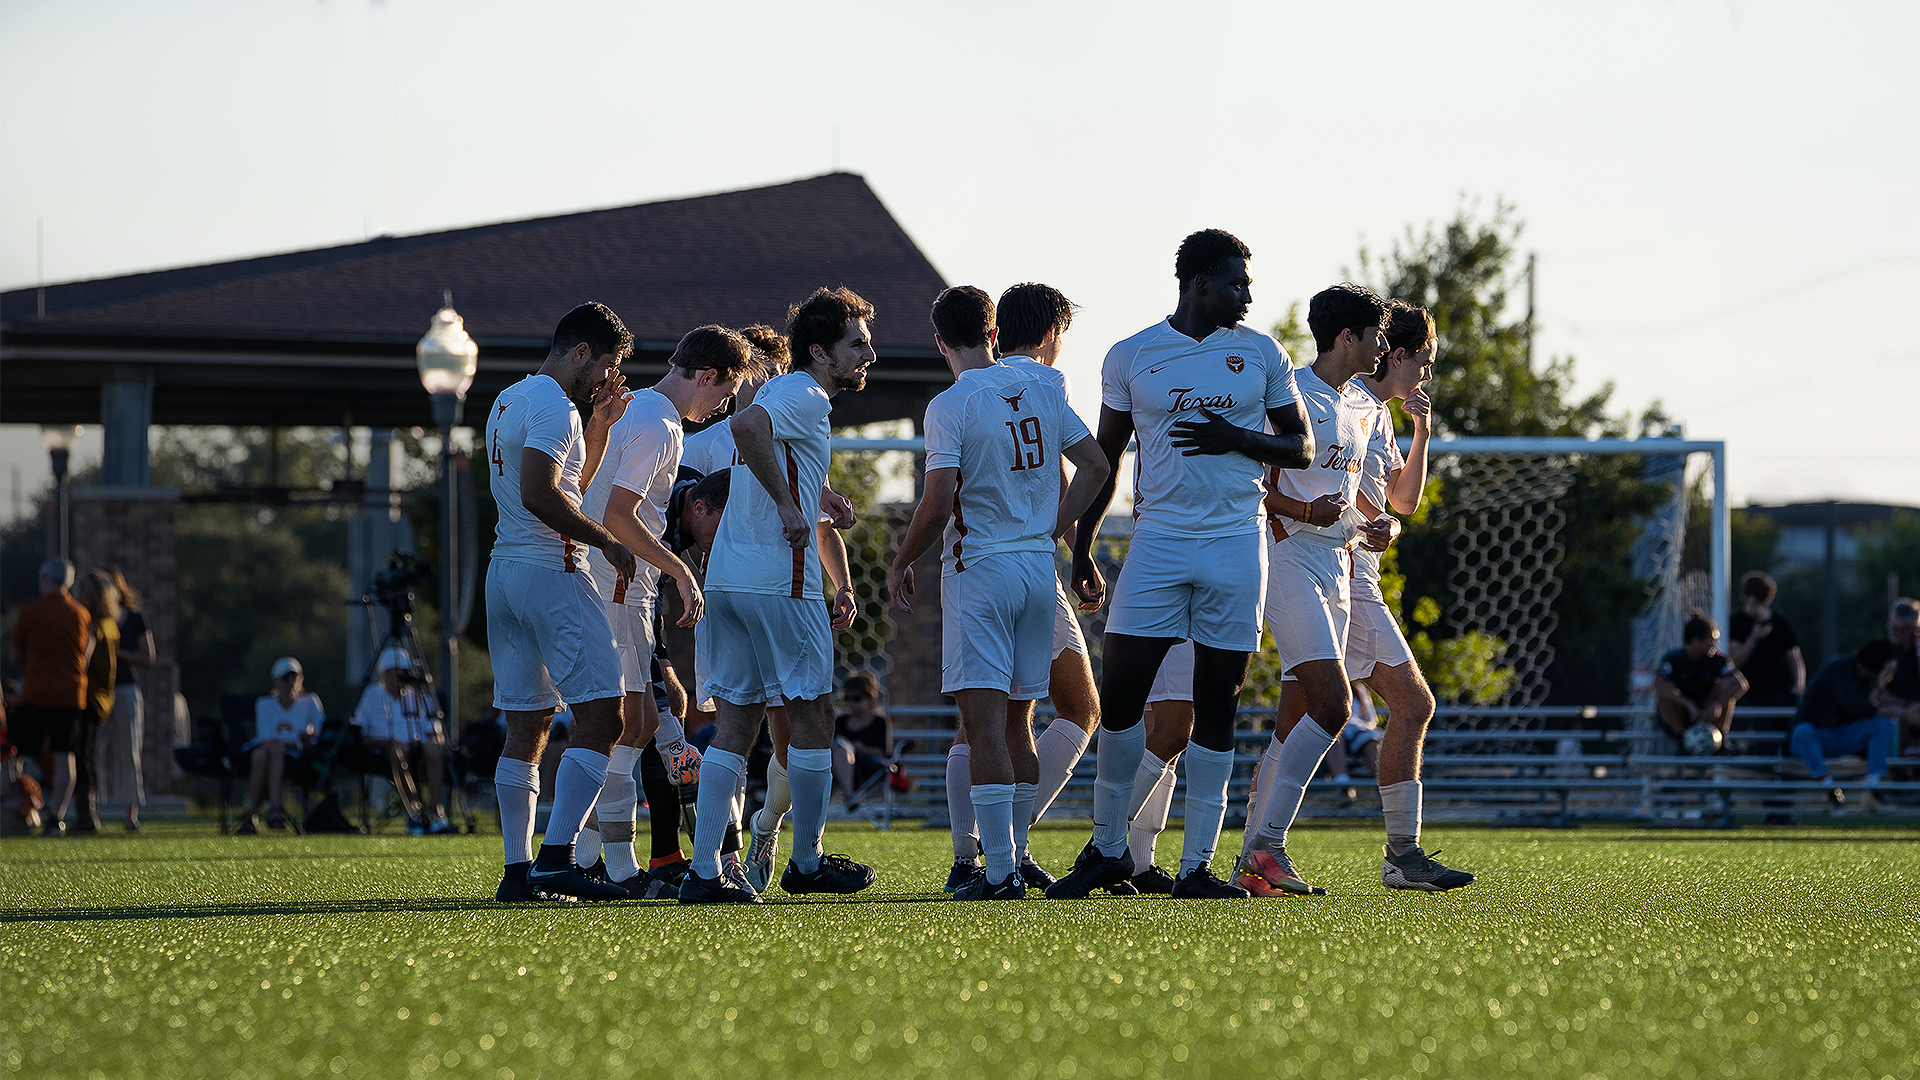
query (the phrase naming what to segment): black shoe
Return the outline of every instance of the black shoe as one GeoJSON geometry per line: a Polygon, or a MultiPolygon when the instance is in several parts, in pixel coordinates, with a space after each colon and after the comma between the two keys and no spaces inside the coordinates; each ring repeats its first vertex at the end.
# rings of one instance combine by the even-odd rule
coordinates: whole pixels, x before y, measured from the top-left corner
{"type": "Polygon", "coordinates": [[[679,885],[676,894],[679,902],[683,904],[718,904],[722,903],[751,904],[763,903],[759,896],[747,889],[739,888],[724,877],[704,878],[689,869],[679,885]]]}
{"type": "Polygon", "coordinates": [[[571,845],[543,845],[539,855],[527,871],[526,878],[529,885],[542,891],[576,897],[583,900],[628,900],[627,890],[609,882],[591,877],[581,868],[574,864],[571,845]],[[548,865],[542,866],[543,858],[548,865]]]}
{"type": "Polygon", "coordinates": [[[254,817],[250,816],[241,821],[235,831],[235,835],[258,835],[258,830],[257,822],[254,817]]]}
{"type": "Polygon", "coordinates": [[[1135,873],[1131,852],[1125,849],[1116,857],[1103,856],[1090,840],[1078,857],[1071,872],[1045,891],[1049,899],[1083,899],[1098,887],[1116,895],[1139,895],[1131,880],[1135,873]],[[1124,886],[1126,891],[1122,892],[1117,886],[1124,886]]]}
{"type": "Polygon", "coordinates": [[[876,880],[875,871],[869,866],[855,862],[843,854],[827,854],[821,856],[818,868],[810,874],[802,874],[790,859],[781,876],[780,885],[785,892],[795,895],[813,893],[852,894],[871,886],[876,880]]]}
{"type": "Polygon", "coordinates": [[[1438,849],[1431,856],[1416,846],[1411,851],[1399,856],[1393,855],[1388,848],[1384,850],[1383,882],[1388,888],[1436,892],[1448,891],[1475,883],[1476,878],[1474,874],[1445,866],[1437,861],[1438,849]]]}
{"type": "Polygon", "coordinates": [[[1028,855],[1022,859],[1018,867],[1019,874],[1028,887],[1044,890],[1055,884],[1057,880],[1042,868],[1028,855]]]}
{"type": "Polygon", "coordinates": [[[612,883],[612,879],[607,871],[603,857],[590,867],[582,867],[582,872],[596,881],[612,883]]]}
{"type": "Polygon", "coordinates": [[[1240,899],[1250,897],[1248,890],[1218,878],[1207,864],[1203,864],[1183,874],[1172,884],[1170,895],[1174,898],[1240,899]]]}
{"type": "Polygon", "coordinates": [[[641,899],[671,899],[677,897],[680,885],[689,871],[691,863],[685,860],[681,860],[650,869],[646,875],[648,882],[641,899]]]}
{"type": "Polygon", "coordinates": [[[43,836],[48,837],[63,837],[67,835],[67,827],[64,822],[58,821],[51,821],[44,826],[43,831],[43,836]]]}
{"type": "Polygon", "coordinates": [[[269,813],[267,824],[269,829],[277,831],[285,830],[287,824],[285,816],[283,812],[277,809],[269,813]]]}
{"type": "Polygon", "coordinates": [[[984,875],[984,871],[978,862],[971,860],[961,860],[957,859],[951,869],[943,890],[948,893],[956,893],[959,888],[984,875]]]}
{"type": "Polygon", "coordinates": [[[989,884],[986,874],[982,873],[955,891],[953,899],[959,901],[994,900],[1020,900],[1026,897],[1026,884],[1018,872],[1010,874],[998,884],[989,884]]]}
{"type": "Polygon", "coordinates": [[[529,885],[525,874],[531,863],[519,863],[506,866],[500,883],[496,890],[495,900],[499,902],[528,902],[571,899],[544,892],[529,885]]]}
{"type": "Polygon", "coordinates": [[[1151,865],[1146,869],[1141,871],[1133,876],[1132,883],[1141,894],[1169,895],[1175,891],[1176,885],[1175,880],[1171,874],[1156,865],[1151,865]]]}

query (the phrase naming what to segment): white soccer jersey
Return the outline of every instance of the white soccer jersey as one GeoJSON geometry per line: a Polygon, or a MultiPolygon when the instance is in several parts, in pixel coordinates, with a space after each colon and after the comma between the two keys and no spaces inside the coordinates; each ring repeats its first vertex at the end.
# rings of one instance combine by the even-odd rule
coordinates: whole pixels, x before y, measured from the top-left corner
{"type": "Polygon", "coordinates": [[[521,450],[533,447],[558,462],[560,492],[577,507],[583,499],[580,484],[586,453],[581,421],[577,409],[555,379],[537,373],[522,380],[498,396],[488,418],[486,437],[490,489],[499,515],[491,558],[573,572],[580,569],[583,545],[558,534],[525,509],[521,498],[521,450]]]}
{"type": "MultiPolygon", "coordinates": [[[[665,508],[680,464],[683,441],[680,412],[667,397],[650,388],[631,392],[624,416],[612,426],[604,456],[586,494],[584,514],[603,525],[615,485],[641,496],[636,508],[641,525],[657,540],[665,530],[665,508]]],[[[632,606],[648,606],[661,571],[640,559],[634,581],[622,590],[610,562],[597,550],[589,551],[589,561],[599,593],[610,601],[616,597],[632,606]]]]}
{"type": "Polygon", "coordinates": [[[1262,465],[1239,454],[1185,456],[1171,445],[1171,425],[1182,420],[1200,421],[1202,407],[1245,429],[1265,430],[1268,411],[1298,400],[1292,366],[1284,350],[1265,334],[1242,325],[1218,330],[1198,342],[1175,329],[1166,319],[1112,347],[1102,369],[1102,404],[1132,414],[1139,444],[1135,465],[1135,533],[1207,538],[1259,532],[1261,519],[1262,465]]]}
{"type": "Polygon", "coordinates": [[[956,499],[943,553],[943,575],[965,571],[969,560],[1004,551],[1053,552],[1052,532],[1060,506],[1059,459],[1064,449],[1090,436],[1082,420],[1069,409],[1057,382],[1032,370],[1045,366],[1030,363],[1017,366],[998,364],[962,372],[954,384],[930,401],[925,416],[927,470],[953,468],[959,471],[956,499]]]}
{"type": "Polygon", "coordinates": [[[695,434],[685,437],[680,464],[704,476],[745,462],[739,458],[730,422],[724,419],[695,434]]]}
{"type": "MultiPolygon", "coordinates": [[[[1387,485],[1393,473],[1404,467],[1405,462],[1395,438],[1390,411],[1362,377],[1351,381],[1365,396],[1373,401],[1380,411],[1380,418],[1368,443],[1360,481],[1360,492],[1382,512],[1388,512],[1387,485]]],[[[1379,599],[1380,554],[1357,543],[1354,547],[1354,596],[1379,599]]]]}
{"type": "Polygon", "coordinates": [[[1344,494],[1348,510],[1333,524],[1322,527],[1294,521],[1284,523],[1288,537],[1330,547],[1346,547],[1353,538],[1360,519],[1357,502],[1368,443],[1378,431],[1384,411],[1377,399],[1357,385],[1358,379],[1350,379],[1341,390],[1333,389],[1308,367],[1297,373],[1297,384],[1316,449],[1312,463],[1306,469],[1269,469],[1269,479],[1281,493],[1307,503],[1328,494],[1344,494]]]}
{"type": "MultiPolygon", "coordinates": [[[[824,600],[817,541],[810,529],[804,547],[794,549],[784,538],[775,501],[744,465],[734,475],[730,497],[709,556],[706,583],[708,590],[746,592],[824,600]]],[[[797,505],[816,511],[829,468],[831,399],[810,373],[796,372],[774,378],[762,386],[751,407],[760,407],[771,417],[775,459],[797,505]]]]}
{"type": "Polygon", "coordinates": [[[1042,380],[1056,384],[1064,400],[1071,402],[1070,381],[1065,373],[1036,359],[1023,355],[1001,357],[999,362],[1014,367],[1042,380]]]}

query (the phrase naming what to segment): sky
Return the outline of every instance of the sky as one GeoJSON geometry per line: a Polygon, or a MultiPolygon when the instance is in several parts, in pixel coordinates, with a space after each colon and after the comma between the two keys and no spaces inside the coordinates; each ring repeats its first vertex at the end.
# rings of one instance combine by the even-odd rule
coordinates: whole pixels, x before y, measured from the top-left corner
{"type": "MultiPolygon", "coordinates": [[[[1254,324],[1263,328],[1321,288],[1359,272],[1359,250],[1380,251],[1465,207],[1512,203],[1536,260],[1539,357],[1574,356],[1579,388],[1613,384],[1617,412],[1661,402],[1693,438],[1726,440],[1733,503],[1840,499],[1920,505],[1920,448],[1913,437],[1920,345],[1907,337],[1920,284],[1920,72],[1920,4],[1719,2],[1250,4],[1064,3],[694,5],[313,0],[145,3],[0,0],[0,287],[66,281],[767,184],[843,168],[861,173],[946,279],[998,291],[1019,280],[1046,280],[1081,304],[1063,360],[1090,421],[1106,347],[1172,311],[1174,249],[1195,228],[1227,228],[1254,250],[1254,324]]],[[[48,474],[35,429],[0,427],[0,515],[10,515],[13,466],[30,493],[48,474]]],[[[98,460],[99,431],[76,444],[76,461],[98,460]]]]}

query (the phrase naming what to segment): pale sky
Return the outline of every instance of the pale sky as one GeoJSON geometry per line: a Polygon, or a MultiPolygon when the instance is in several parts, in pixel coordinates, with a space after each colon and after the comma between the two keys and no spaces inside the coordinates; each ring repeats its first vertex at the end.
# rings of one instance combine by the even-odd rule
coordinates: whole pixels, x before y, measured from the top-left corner
{"type": "MultiPolygon", "coordinates": [[[[1254,249],[1254,326],[1357,269],[1356,252],[1449,217],[1464,199],[1515,203],[1539,265],[1540,356],[1574,354],[1582,387],[1615,381],[1619,408],[1662,399],[1692,437],[1728,440],[1734,503],[1833,498],[1920,504],[1920,452],[1915,439],[1920,347],[1907,339],[1920,286],[1920,71],[1920,5],[1909,3],[1222,3],[1183,9],[1161,3],[775,4],[704,5],[307,0],[165,3],[0,0],[0,286],[35,283],[36,221],[45,220],[45,280],[58,282],[780,182],[840,167],[861,172],[946,279],[998,291],[1020,279],[1052,282],[1081,304],[1064,362],[1090,420],[1105,348],[1172,310],[1174,248],[1194,228],[1225,227],[1254,249]]],[[[30,488],[47,474],[36,431],[0,429],[0,514],[10,514],[11,464],[30,488]]],[[[90,428],[76,456],[98,458],[99,431],[90,428]]],[[[879,315],[925,323],[919,310],[879,315]]]]}

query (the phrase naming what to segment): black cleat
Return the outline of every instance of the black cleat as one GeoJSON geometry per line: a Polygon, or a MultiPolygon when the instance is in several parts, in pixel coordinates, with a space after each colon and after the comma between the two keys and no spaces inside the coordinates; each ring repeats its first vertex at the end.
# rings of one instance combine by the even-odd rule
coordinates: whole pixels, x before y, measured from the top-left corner
{"type": "Polygon", "coordinates": [[[676,895],[680,904],[763,904],[759,896],[748,889],[740,888],[724,877],[704,878],[689,869],[678,886],[676,895]]]}
{"type": "Polygon", "coordinates": [[[1082,899],[1099,887],[1115,895],[1138,895],[1139,891],[1133,884],[1134,867],[1130,851],[1124,850],[1116,857],[1103,856],[1090,840],[1078,857],[1072,870],[1045,891],[1049,899],[1082,899]]]}
{"type": "Polygon", "coordinates": [[[781,876],[780,886],[787,893],[796,895],[812,893],[853,894],[876,883],[876,872],[869,866],[855,862],[843,854],[827,854],[821,856],[818,868],[810,874],[803,874],[790,859],[781,876]]]}
{"type": "Polygon", "coordinates": [[[1174,898],[1241,899],[1251,896],[1248,890],[1218,878],[1207,864],[1203,864],[1183,874],[1173,883],[1170,895],[1174,898]]]}
{"type": "Polygon", "coordinates": [[[954,893],[969,882],[984,875],[984,870],[977,861],[956,859],[951,869],[943,890],[948,893],[954,893]]]}
{"type": "Polygon", "coordinates": [[[1042,868],[1028,855],[1022,859],[1018,867],[1019,874],[1028,887],[1044,890],[1055,884],[1057,880],[1042,868]]]}
{"type": "Polygon", "coordinates": [[[1001,900],[1020,900],[1026,897],[1026,884],[1018,872],[1010,874],[999,884],[990,884],[983,872],[955,891],[953,899],[957,901],[1001,900]]]}
{"type": "Polygon", "coordinates": [[[1172,894],[1176,886],[1173,876],[1157,865],[1151,865],[1135,875],[1131,880],[1133,884],[1141,894],[1160,895],[1172,894]]]}
{"type": "Polygon", "coordinates": [[[495,896],[495,901],[507,903],[530,902],[564,899],[569,899],[537,889],[527,883],[526,873],[531,863],[519,863],[506,866],[495,896]]]}
{"type": "Polygon", "coordinates": [[[1394,856],[1390,851],[1384,852],[1383,871],[1383,883],[1389,888],[1419,891],[1441,892],[1463,887],[1475,882],[1476,876],[1468,872],[1448,867],[1436,861],[1437,851],[1430,855],[1417,846],[1404,855],[1394,856]]]}
{"type": "Polygon", "coordinates": [[[691,862],[684,859],[653,868],[645,875],[648,881],[643,899],[672,899],[678,896],[679,887],[691,868],[691,862]]]}
{"type": "Polygon", "coordinates": [[[574,863],[572,845],[543,845],[540,854],[526,872],[527,884],[541,891],[574,897],[584,900],[624,900],[629,898],[627,890],[603,879],[597,879],[574,863]],[[542,868],[542,859],[546,860],[551,868],[542,868]]]}

